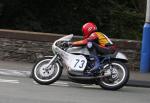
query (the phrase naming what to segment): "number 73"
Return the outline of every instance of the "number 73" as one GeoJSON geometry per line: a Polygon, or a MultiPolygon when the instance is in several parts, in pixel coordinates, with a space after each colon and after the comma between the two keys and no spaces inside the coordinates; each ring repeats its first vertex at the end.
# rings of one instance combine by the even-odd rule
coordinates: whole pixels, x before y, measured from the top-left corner
{"type": "Polygon", "coordinates": [[[84,60],[76,59],[76,62],[74,66],[75,67],[79,66],[77,67],[82,68],[83,68],[85,61],[84,60]]]}

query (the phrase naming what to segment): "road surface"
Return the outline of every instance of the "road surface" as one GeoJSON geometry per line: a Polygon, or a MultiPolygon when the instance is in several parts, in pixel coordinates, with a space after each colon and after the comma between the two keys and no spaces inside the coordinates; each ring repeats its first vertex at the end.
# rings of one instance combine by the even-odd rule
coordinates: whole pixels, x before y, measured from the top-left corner
{"type": "Polygon", "coordinates": [[[110,91],[104,90],[98,86],[94,85],[83,85],[66,81],[59,81],[51,85],[46,85],[48,86],[42,85],[40,85],[34,82],[32,79],[26,78],[11,77],[5,76],[0,76],[0,103],[149,103],[150,101],[150,88],[128,87],[130,86],[126,87],[126,86],[118,91],[110,91]]]}

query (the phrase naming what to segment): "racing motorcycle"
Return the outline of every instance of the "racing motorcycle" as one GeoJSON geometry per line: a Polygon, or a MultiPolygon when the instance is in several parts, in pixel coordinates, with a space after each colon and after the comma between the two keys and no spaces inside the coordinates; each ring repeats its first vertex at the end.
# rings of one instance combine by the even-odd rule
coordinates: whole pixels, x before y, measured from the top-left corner
{"type": "Polygon", "coordinates": [[[34,80],[38,83],[43,85],[47,85],[51,84],[55,82],[59,79],[62,74],[63,69],[67,69],[67,74],[69,79],[74,82],[78,83],[87,84],[95,84],[100,86],[104,89],[111,90],[117,90],[123,87],[128,82],[129,76],[129,71],[126,65],[126,64],[128,60],[126,56],[122,53],[116,50],[113,54],[111,54],[99,55],[100,61],[101,59],[100,64],[102,65],[102,69],[101,69],[95,74],[93,74],[89,73],[90,69],[94,66],[94,58],[91,57],[89,52],[86,46],[76,47],[66,46],[65,44],[69,42],[70,42],[73,37],[73,34],[72,34],[65,36],[55,41],[52,46],[52,50],[54,55],[53,57],[48,56],[44,57],[35,64],[32,71],[32,76],[34,80]]]}

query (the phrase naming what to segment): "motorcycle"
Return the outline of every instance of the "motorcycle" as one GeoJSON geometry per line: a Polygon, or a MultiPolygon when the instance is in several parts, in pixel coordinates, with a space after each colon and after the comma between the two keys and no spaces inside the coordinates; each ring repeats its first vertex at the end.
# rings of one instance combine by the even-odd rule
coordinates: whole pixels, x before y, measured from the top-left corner
{"type": "Polygon", "coordinates": [[[51,84],[55,82],[59,79],[62,74],[63,69],[67,69],[67,75],[69,79],[73,82],[85,84],[95,84],[100,86],[104,89],[109,90],[117,90],[123,87],[128,82],[129,76],[129,71],[126,65],[126,64],[128,60],[126,56],[122,53],[116,50],[113,54],[98,55],[100,59],[100,64],[102,65],[102,69],[99,70],[98,73],[91,75],[91,72],[89,76],[89,72],[90,70],[94,65],[94,58],[91,57],[89,52],[86,46],[76,47],[72,47],[64,45],[68,42],[70,42],[73,37],[73,33],[69,35],[65,36],[55,41],[52,46],[52,50],[54,54],[54,56],[53,57],[47,56],[38,61],[34,66],[32,72],[32,76],[34,80],[38,83],[43,85],[47,85],[51,84]]]}

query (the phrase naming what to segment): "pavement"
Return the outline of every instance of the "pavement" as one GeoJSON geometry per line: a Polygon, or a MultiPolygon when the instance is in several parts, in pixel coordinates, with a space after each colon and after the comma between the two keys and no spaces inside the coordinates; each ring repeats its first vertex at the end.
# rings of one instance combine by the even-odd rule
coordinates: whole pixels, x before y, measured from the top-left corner
{"type": "MultiPolygon", "coordinates": [[[[0,75],[7,76],[11,76],[24,77],[28,78],[31,77],[31,73],[34,63],[30,63],[17,61],[4,61],[0,60],[0,75]]],[[[127,84],[127,86],[142,87],[146,87],[150,88],[150,73],[142,73],[138,71],[130,71],[130,76],[129,80],[127,84]]],[[[60,79],[63,80],[67,80],[67,81],[69,80],[66,74],[66,71],[64,70],[62,75],[60,79]]]]}

